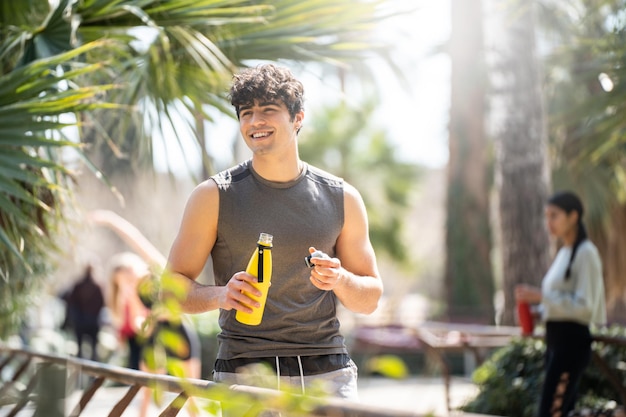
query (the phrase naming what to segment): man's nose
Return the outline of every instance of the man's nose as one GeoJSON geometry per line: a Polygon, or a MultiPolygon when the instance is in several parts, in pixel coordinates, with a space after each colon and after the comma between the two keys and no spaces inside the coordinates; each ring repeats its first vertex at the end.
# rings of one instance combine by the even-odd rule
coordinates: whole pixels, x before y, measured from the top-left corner
{"type": "Polygon", "coordinates": [[[265,124],[266,120],[262,112],[253,112],[251,122],[254,125],[265,124]]]}

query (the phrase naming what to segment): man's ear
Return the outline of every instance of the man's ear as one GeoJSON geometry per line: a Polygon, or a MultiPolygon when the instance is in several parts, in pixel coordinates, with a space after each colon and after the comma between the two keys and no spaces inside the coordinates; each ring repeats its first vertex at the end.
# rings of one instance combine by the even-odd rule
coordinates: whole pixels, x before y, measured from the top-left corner
{"type": "Polygon", "coordinates": [[[301,128],[304,117],[304,113],[305,112],[301,111],[297,113],[296,114],[294,118],[294,124],[297,130],[301,128]]]}

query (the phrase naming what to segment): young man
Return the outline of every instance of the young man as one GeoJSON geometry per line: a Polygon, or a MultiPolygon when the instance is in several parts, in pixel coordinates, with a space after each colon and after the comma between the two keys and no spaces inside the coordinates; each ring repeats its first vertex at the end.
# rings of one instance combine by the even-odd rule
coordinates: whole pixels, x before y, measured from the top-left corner
{"type": "Polygon", "coordinates": [[[220,308],[219,322],[221,330],[213,380],[230,384],[243,382],[241,371],[256,363],[268,363],[277,374],[277,389],[281,383],[294,383],[304,389],[316,380],[328,381],[332,395],[356,400],[356,367],[348,355],[336,315],[336,299],[352,312],[368,314],[376,310],[383,288],[369,236],[366,212],[360,193],[342,180],[309,165],[299,159],[297,137],[303,121],[303,85],[286,69],[271,64],[243,70],[235,78],[229,94],[239,120],[242,137],[254,155],[250,160],[216,175],[197,186],[188,200],[179,231],[171,249],[168,262],[168,271],[188,279],[188,292],[182,307],[186,313],[199,313],[220,308]],[[236,311],[252,312],[248,306],[257,304],[245,293],[259,294],[252,284],[257,278],[244,272],[260,232],[273,234],[273,272],[262,322],[257,326],[242,325],[235,318],[236,311]],[[213,261],[215,286],[205,286],[195,282],[210,254],[213,261]],[[319,249],[330,256],[312,258],[313,268],[306,266],[303,257],[319,249]]]}

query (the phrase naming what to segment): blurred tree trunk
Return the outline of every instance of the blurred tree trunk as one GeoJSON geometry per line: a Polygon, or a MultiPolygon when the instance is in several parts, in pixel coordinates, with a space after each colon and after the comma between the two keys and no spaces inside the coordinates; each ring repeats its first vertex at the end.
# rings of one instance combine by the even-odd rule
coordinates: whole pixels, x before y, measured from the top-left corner
{"type": "Polygon", "coordinates": [[[626,230],[626,205],[615,203],[609,210],[608,217],[611,221],[605,222],[604,226],[589,227],[590,238],[598,248],[602,258],[607,304],[608,321],[614,323],[626,323],[626,304],[624,276],[623,271],[626,271],[626,257],[622,256],[626,247],[626,234],[622,231],[626,230]],[[606,227],[606,223],[610,223],[610,227],[606,227]]]}
{"type": "Polygon", "coordinates": [[[550,181],[547,154],[547,134],[542,93],[539,61],[536,51],[532,0],[512,0],[504,2],[493,1],[494,22],[502,26],[497,30],[493,30],[489,38],[494,47],[491,70],[493,91],[490,112],[495,142],[496,164],[495,169],[502,262],[504,300],[503,325],[516,323],[515,311],[514,288],[519,282],[539,285],[549,265],[550,255],[550,246],[543,216],[544,207],[548,194],[550,181]]]}
{"type": "Polygon", "coordinates": [[[201,181],[208,179],[212,175],[216,173],[215,171],[213,158],[209,156],[207,151],[205,121],[205,117],[201,109],[197,109],[194,113],[194,123],[195,127],[196,141],[200,146],[202,150],[202,158],[203,158],[200,176],[201,181]]]}
{"type": "Polygon", "coordinates": [[[494,283],[490,258],[491,240],[489,215],[490,163],[490,148],[485,131],[485,87],[486,83],[482,10],[481,0],[451,1],[452,30],[450,42],[450,52],[452,65],[450,123],[449,130],[449,162],[448,169],[445,286],[448,320],[490,323],[494,322],[494,283]]]}

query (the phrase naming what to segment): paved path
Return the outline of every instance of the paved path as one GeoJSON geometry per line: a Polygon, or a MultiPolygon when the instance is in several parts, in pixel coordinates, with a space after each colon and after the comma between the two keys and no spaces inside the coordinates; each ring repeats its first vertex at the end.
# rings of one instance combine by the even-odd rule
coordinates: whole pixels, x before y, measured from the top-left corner
{"type": "MultiPolygon", "coordinates": [[[[445,392],[442,377],[412,377],[404,380],[397,380],[382,378],[360,378],[359,383],[359,396],[362,403],[395,410],[410,411],[421,414],[431,414],[437,416],[448,416],[445,403],[445,392]]],[[[109,387],[100,389],[84,411],[82,415],[88,417],[106,417],[113,406],[124,394],[128,388],[122,387],[109,387]]],[[[451,404],[454,409],[476,394],[476,387],[466,378],[452,378],[451,389],[451,404]]],[[[123,417],[137,417],[142,395],[138,395],[123,415],[123,417]]],[[[159,416],[159,409],[152,403],[147,417],[159,416]]],[[[33,408],[27,408],[18,414],[18,417],[29,417],[33,415],[33,408]]],[[[0,410],[0,417],[5,417],[10,409],[3,406],[0,410]]],[[[182,417],[189,417],[188,413],[183,410],[178,416],[182,417]]],[[[173,396],[166,394],[167,398],[171,400],[173,396]]],[[[209,416],[208,412],[200,415],[209,416]]],[[[77,397],[72,403],[79,401],[77,397]]]]}
{"type": "MultiPolygon", "coordinates": [[[[366,378],[359,381],[359,393],[360,401],[364,403],[388,408],[415,412],[421,414],[433,414],[437,416],[444,416],[448,414],[445,402],[445,388],[441,377],[413,377],[403,380],[396,380],[381,378],[366,378]]],[[[469,399],[473,398],[477,392],[477,387],[467,378],[452,377],[450,391],[450,402],[453,409],[463,404],[469,399]]]]}

